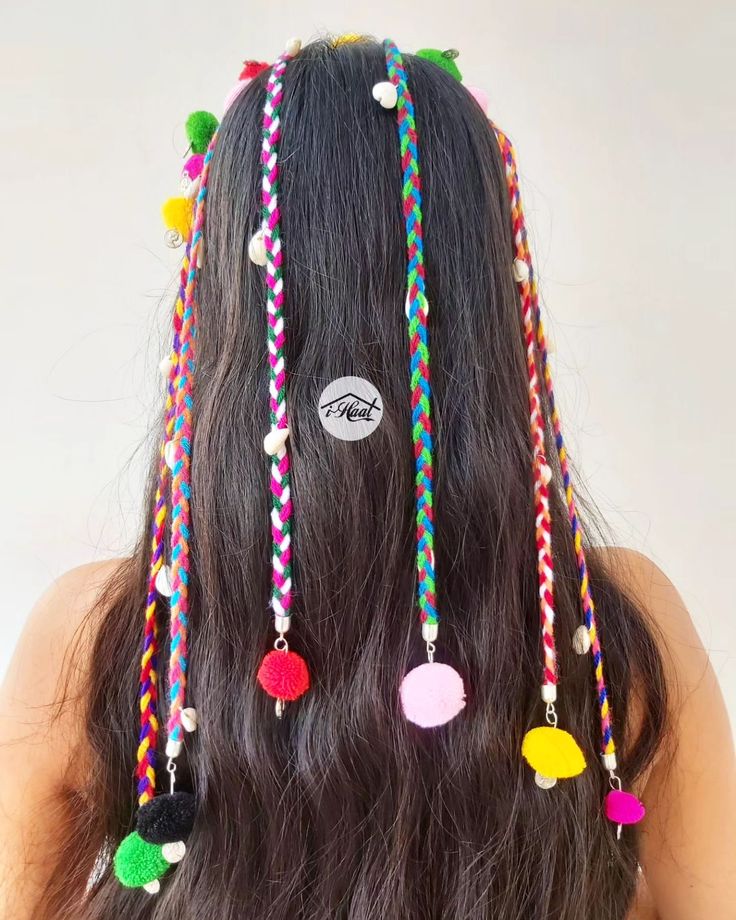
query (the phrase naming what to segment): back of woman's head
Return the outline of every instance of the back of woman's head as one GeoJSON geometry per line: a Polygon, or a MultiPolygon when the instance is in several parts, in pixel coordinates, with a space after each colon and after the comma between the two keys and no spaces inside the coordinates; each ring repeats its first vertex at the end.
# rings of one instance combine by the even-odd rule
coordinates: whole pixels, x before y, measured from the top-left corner
{"type": "MultiPolygon", "coordinates": [[[[452,918],[623,918],[636,877],[636,830],[627,828],[620,842],[601,809],[609,778],[600,765],[598,703],[591,660],[573,653],[570,640],[581,621],[577,564],[562,493],[552,490],[560,724],[574,734],[589,763],[582,775],[542,790],[519,754],[524,732],[543,722],[537,570],[527,374],[506,177],[497,139],[478,105],[462,85],[431,61],[407,55],[420,146],[434,437],[434,547],[441,634],[437,655],[464,676],[468,704],[456,718],[437,729],[421,729],[402,716],[397,689],[406,671],[427,657],[417,624],[414,530],[414,463],[406,317],[406,243],[396,117],[376,104],[370,89],[385,77],[384,51],[377,43],[312,43],[290,63],[284,79],[279,186],[291,467],[293,598],[290,644],[309,662],[311,689],[279,717],[254,677],[274,637],[269,601],[271,579],[270,476],[262,439],[270,424],[264,271],[248,257],[248,243],[260,224],[262,117],[267,72],[253,80],[223,118],[211,163],[206,216],[206,258],[198,282],[191,481],[190,696],[200,722],[179,759],[177,783],[196,792],[196,819],[184,859],[155,895],[120,889],[109,866],[99,867],[82,916],[144,918],[452,918]],[[380,393],[384,414],[371,435],[352,442],[336,438],[319,421],[319,398],[327,383],[348,375],[366,378],[380,393]]],[[[136,554],[109,588],[92,664],[89,733],[95,759],[87,808],[77,819],[89,855],[104,843],[113,848],[134,822],[137,677],[147,575],[149,519],[136,554]]],[[[660,661],[641,615],[594,559],[589,569],[604,646],[624,783],[635,779],[658,745],[664,712],[660,661]],[[634,680],[642,702],[641,732],[631,739],[627,700],[634,680]]]]}

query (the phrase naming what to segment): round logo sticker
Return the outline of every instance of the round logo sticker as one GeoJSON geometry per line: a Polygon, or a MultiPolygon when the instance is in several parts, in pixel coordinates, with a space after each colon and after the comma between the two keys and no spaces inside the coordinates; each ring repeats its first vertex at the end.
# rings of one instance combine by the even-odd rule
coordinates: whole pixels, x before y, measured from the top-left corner
{"type": "Polygon", "coordinates": [[[348,376],[334,380],[325,387],[320,396],[318,410],[321,423],[328,432],[341,440],[352,441],[361,439],[372,433],[381,421],[383,410],[381,397],[377,389],[366,379],[353,376],[348,376]]]}

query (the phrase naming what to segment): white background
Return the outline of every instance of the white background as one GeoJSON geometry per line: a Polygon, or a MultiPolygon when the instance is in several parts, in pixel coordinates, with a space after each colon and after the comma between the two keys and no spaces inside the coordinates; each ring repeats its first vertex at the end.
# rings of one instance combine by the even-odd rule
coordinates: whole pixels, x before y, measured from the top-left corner
{"type": "Polygon", "coordinates": [[[731,0],[594,3],[574,0],[454,3],[422,2],[227,2],[11,3],[3,0],[0,42],[2,213],[0,224],[0,405],[3,420],[0,459],[0,674],[30,606],[51,580],[76,563],[126,553],[139,525],[145,440],[158,387],[157,368],[176,257],[164,246],[159,204],[176,190],[184,143],[183,120],[195,107],[219,111],[243,58],[273,59],[291,34],[307,39],[325,30],[391,35],[404,49],[457,47],[467,83],[482,85],[490,95],[492,116],[515,140],[545,301],[555,344],[558,385],[572,453],[619,542],[647,552],[679,586],[709,650],[731,708],[736,709],[736,612],[733,601],[736,506],[733,386],[736,321],[734,252],[736,245],[736,111],[732,60],[736,39],[736,14],[731,0]]]}

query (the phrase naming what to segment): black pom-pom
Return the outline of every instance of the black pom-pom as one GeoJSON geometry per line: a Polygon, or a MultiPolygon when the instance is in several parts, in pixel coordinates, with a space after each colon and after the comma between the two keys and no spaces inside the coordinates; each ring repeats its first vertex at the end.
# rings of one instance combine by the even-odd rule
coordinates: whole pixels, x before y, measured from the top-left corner
{"type": "Polygon", "coordinates": [[[149,843],[156,844],[172,843],[185,840],[193,827],[195,812],[195,799],[193,794],[186,792],[176,792],[157,796],[140,808],[137,817],[136,829],[141,838],[149,843]]]}

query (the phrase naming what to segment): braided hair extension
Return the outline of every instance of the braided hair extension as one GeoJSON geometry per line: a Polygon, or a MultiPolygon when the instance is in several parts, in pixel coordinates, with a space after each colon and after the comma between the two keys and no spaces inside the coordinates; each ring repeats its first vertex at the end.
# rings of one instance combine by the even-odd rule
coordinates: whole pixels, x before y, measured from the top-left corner
{"type": "Polygon", "coordinates": [[[263,112],[261,205],[262,209],[262,229],[259,233],[258,263],[266,266],[270,420],[271,430],[264,440],[264,448],[270,456],[271,478],[272,589],[271,603],[277,635],[273,650],[264,657],[257,676],[262,688],[276,700],[276,715],[282,716],[285,702],[295,700],[309,689],[309,672],[304,658],[289,649],[285,634],[290,625],[292,597],[292,561],[291,538],[293,508],[291,499],[289,454],[287,444],[289,432],[286,393],[283,260],[279,203],[279,152],[283,95],[283,77],[289,62],[299,50],[299,43],[291,41],[275,63],[269,75],[263,112]]]}
{"type": "Polygon", "coordinates": [[[401,682],[400,695],[404,713],[409,720],[425,728],[439,726],[453,719],[465,706],[465,690],[462,678],[451,666],[434,661],[435,643],[438,633],[439,618],[436,606],[433,494],[433,441],[432,437],[430,367],[427,320],[429,309],[425,291],[426,284],[423,245],[421,184],[419,148],[414,106],[401,53],[395,43],[388,39],[383,43],[389,84],[378,84],[372,93],[385,109],[395,106],[402,170],[402,202],[406,236],[406,311],[408,322],[413,447],[415,463],[415,510],[417,594],[422,636],[426,643],[428,661],[410,671],[401,682]]]}
{"type": "Polygon", "coordinates": [[[189,260],[188,245],[180,273],[180,285],[174,312],[174,332],[171,356],[161,363],[166,374],[165,439],[159,450],[158,482],[155,496],[151,540],[151,553],[146,604],[144,638],[141,665],[139,701],[141,721],[139,745],[137,751],[138,802],[140,807],[152,799],[156,790],[156,755],[159,729],[158,714],[158,678],[157,663],[159,648],[157,613],[158,598],[165,579],[168,583],[168,573],[165,569],[165,546],[169,468],[166,450],[174,431],[175,407],[174,383],[178,373],[180,333],[189,260]]]}

